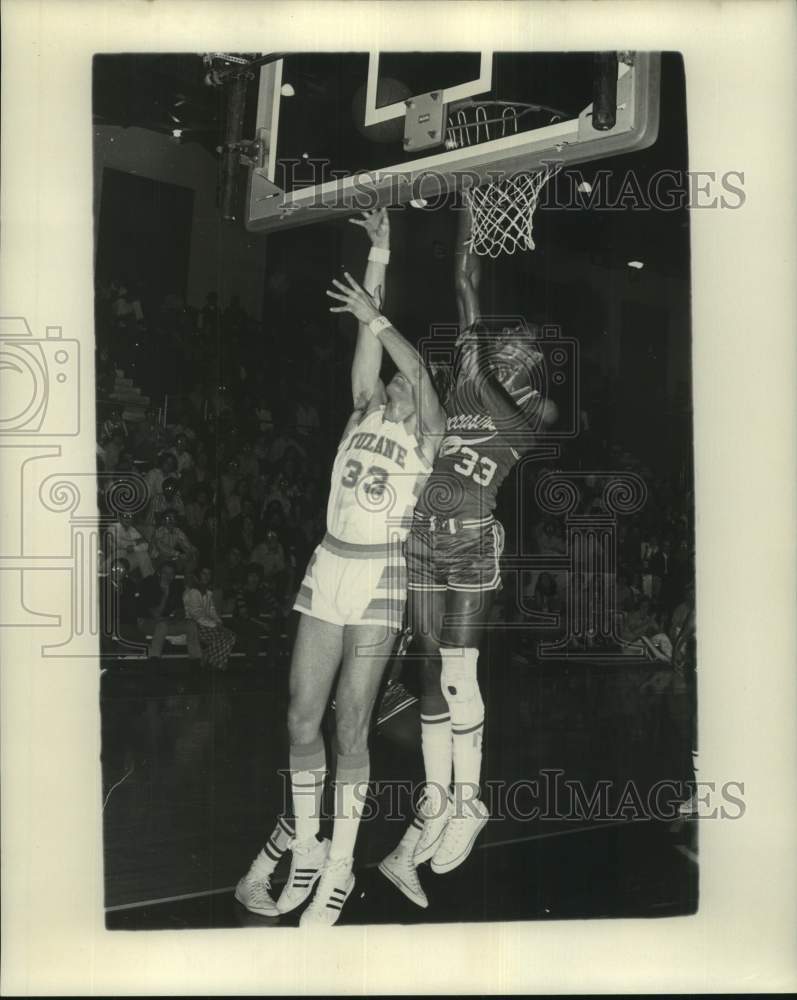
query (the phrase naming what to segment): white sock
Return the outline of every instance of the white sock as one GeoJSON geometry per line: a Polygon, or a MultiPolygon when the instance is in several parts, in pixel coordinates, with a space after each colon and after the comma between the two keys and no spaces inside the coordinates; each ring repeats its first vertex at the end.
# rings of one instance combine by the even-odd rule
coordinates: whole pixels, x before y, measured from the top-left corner
{"type": "Polygon", "coordinates": [[[288,847],[290,841],[294,835],[294,830],[292,822],[282,815],[278,821],[263,849],[264,858],[268,860],[261,863],[263,870],[273,872],[288,847]]]}
{"type": "Polygon", "coordinates": [[[297,842],[304,842],[313,838],[319,833],[321,801],[326,771],[326,760],[323,740],[319,735],[312,743],[292,745],[290,749],[290,772],[295,822],[295,835],[297,842]]]}
{"type": "Polygon", "coordinates": [[[423,828],[423,823],[421,819],[416,816],[405,832],[402,838],[397,846],[397,850],[404,850],[413,853],[418,842],[423,828]]]}
{"type": "Polygon", "coordinates": [[[452,736],[451,715],[447,712],[437,715],[421,715],[421,740],[426,782],[425,795],[435,809],[440,809],[447,798],[452,774],[452,736]]]}
{"type": "Polygon", "coordinates": [[[332,838],[329,855],[331,862],[352,858],[361,818],[365,805],[370,774],[370,755],[366,752],[337,755],[337,769],[335,779],[335,814],[332,838]]]}
{"type": "Polygon", "coordinates": [[[441,688],[450,708],[453,751],[454,782],[457,794],[464,800],[479,796],[479,784],[482,760],[482,741],[484,721],[484,706],[477,680],[477,668],[478,650],[473,648],[460,648],[442,647],[441,652],[442,659],[441,688]]]}

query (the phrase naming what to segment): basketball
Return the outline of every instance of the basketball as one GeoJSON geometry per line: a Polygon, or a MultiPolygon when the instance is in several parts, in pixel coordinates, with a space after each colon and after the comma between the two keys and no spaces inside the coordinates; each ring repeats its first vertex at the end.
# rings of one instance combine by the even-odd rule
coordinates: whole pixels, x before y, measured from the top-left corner
{"type": "MultiPolygon", "coordinates": [[[[369,126],[364,125],[365,116],[367,84],[363,83],[357,90],[352,100],[352,113],[355,125],[360,133],[371,141],[381,143],[401,142],[404,134],[404,116],[399,117],[369,126]]],[[[409,99],[412,95],[409,87],[401,81],[386,76],[378,81],[376,106],[381,107],[409,99]]]]}

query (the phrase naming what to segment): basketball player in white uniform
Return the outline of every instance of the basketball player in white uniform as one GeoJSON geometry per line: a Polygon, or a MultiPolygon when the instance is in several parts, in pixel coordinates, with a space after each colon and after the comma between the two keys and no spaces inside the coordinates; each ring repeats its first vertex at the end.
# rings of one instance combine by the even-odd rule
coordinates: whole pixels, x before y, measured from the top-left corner
{"type": "MultiPolygon", "coordinates": [[[[291,781],[295,832],[283,817],[236,890],[236,899],[253,912],[268,915],[288,912],[301,905],[319,884],[299,923],[334,924],[354,886],[353,851],[369,782],[368,729],[377,691],[403,620],[406,591],[406,571],[402,546],[410,527],[415,503],[431,470],[445,420],[429,376],[417,353],[382,316],[369,325],[360,322],[352,372],[354,410],[345,428],[333,466],[327,516],[327,534],[311,558],[294,605],[301,615],[291,666],[288,718],[291,781]],[[332,840],[319,840],[321,799],[327,763],[320,725],[336,679],[336,734],[335,815],[332,840]],[[276,904],[270,896],[270,875],[287,847],[293,851],[289,878],[276,904]],[[400,370],[385,388],[379,378],[383,343],[400,370]]],[[[389,252],[389,224],[385,209],[352,221],[366,229],[372,244],[363,285],[380,305],[389,252]]],[[[345,305],[332,311],[351,311],[345,305]]]]}

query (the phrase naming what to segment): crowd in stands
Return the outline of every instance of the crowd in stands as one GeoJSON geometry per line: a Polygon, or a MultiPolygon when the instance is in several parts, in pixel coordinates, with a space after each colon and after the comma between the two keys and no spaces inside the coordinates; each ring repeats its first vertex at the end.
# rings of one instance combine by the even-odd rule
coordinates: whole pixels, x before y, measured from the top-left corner
{"type": "MultiPolygon", "coordinates": [[[[235,300],[220,314],[213,294],[199,313],[184,309],[173,295],[162,307],[152,330],[140,308],[131,309],[129,295],[121,282],[111,282],[97,290],[98,465],[103,493],[124,477],[140,477],[144,504],[111,520],[102,567],[117,592],[118,618],[128,640],[148,641],[150,657],[159,658],[165,638],[188,645],[189,655],[224,669],[234,646],[251,660],[269,637],[283,633],[292,601],[310,554],[324,533],[328,469],[351,396],[344,393],[342,416],[337,416],[335,375],[339,370],[347,381],[347,363],[336,365],[329,343],[307,344],[308,337],[319,332],[310,324],[277,351],[274,341],[262,336],[255,345],[252,322],[235,300]],[[160,406],[150,406],[139,420],[123,420],[123,405],[113,400],[115,381],[121,370],[143,383],[147,392],[163,378],[162,362],[172,351],[183,362],[160,406]],[[140,346],[156,339],[160,346],[154,360],[140,346]],[[229,372],[219,371],[221,354],[229,361],[229,372]],[[253,337],[250,353],[241,348],[247,335],[253,337]]],[[[114,512],[101,495],[101,511],[110,517],[114,512]]]]}

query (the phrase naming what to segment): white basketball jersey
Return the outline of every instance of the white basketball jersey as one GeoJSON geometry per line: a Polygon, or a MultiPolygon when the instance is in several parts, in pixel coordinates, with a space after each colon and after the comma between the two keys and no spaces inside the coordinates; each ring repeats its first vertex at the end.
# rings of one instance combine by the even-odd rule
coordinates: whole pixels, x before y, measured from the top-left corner
{"type": "Polygon", "coordinates": [[[333,467],[327,513],[327,531],[335,540],[354,546],[383,546],[405,538],[411,525],[412,513],[423,485],[431,470],[431,466],[422,453],[415,436],[406,431],[402,422],[385,421],[383,406],[368,413],[345,437],[340,443],[333,467]]]}

